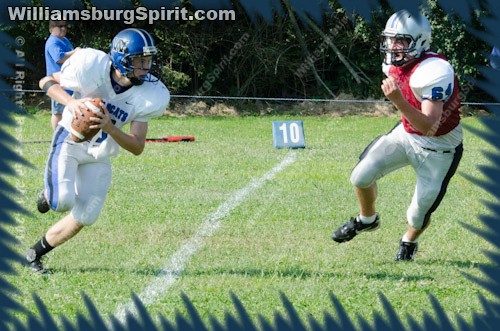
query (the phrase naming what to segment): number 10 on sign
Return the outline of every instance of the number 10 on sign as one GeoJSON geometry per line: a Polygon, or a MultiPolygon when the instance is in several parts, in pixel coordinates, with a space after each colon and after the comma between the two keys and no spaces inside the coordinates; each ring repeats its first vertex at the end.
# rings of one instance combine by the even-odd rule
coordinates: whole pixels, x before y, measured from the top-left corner
{"type": "Polygon", "coordinates": [[[273,121],[273,143],[275,148],[305,148],[305,141],[303,129],[303,121],[273,121]]]}

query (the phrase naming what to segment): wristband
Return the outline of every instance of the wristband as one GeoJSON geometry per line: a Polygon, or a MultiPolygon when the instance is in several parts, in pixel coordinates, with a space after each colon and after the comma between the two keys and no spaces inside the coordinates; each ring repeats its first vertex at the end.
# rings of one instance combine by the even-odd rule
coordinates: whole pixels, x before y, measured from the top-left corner
{"type": "Polygon", "coordinates": [[[42,87],[42,89],[46,92],[48,92],[48,89],[52,86],[58,84],[57,82],[53,80],[50,80],[46,82],[42,87]]]}

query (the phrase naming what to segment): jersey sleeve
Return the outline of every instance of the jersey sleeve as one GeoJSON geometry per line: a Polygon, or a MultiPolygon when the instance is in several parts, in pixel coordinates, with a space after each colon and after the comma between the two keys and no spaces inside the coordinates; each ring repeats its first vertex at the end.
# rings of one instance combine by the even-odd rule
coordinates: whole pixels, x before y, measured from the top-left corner
{"type": "Polygon", "coordinates": [[[77,92],[81,91],[80,77],[81,75],[82,67],[79,51],[63,63],[61,70],[60,83],[63,88],[71,90],[77,92]]]}
{"type": "Polygon", "coordinates": [[[83,49],[75,53],[64,62],[61,68],[61,79],[60,83],[63,88],[77,92],[81,95],[89,95],[90,92],[95,90],[102,82],[106,73],[104,72],[105,62],[109,61],[108,56],[103,52],[92,49],[83,49]]]}
{"type": "MultiPolygon", "coordinates": [[[[149,97],[143,99],[143,108],[141,112],[134,120],[140,122],[147,122],[152,119],[163,115],[169,104],[170,100],[170,93],[164,84],[160,82],[156,83],[152,83],[149,87],[155,87],[148,92],[149,97]]],[[[141,94],[144,96],[146,94],[141,94]]]]}
{"type": "Polygon", "coordinates": [[[426,100],[441,101],[446,102],[453,92],[454,86],[454,71],[451,65],[445,60],[437,58],[431,58],[422,62],[413,74],[410,80],[410,86],[416,97],[421,101],[426,100]]]}

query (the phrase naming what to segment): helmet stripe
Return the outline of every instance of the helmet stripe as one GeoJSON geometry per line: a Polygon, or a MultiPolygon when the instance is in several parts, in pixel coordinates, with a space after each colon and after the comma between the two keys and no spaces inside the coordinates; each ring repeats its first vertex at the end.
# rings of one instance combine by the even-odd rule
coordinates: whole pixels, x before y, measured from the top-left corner
{"type": "Polygon", "coordinates": [[[147,33],[145,33],[145,31],[141,29],[133,28],[130,29],[136,32],[140,35],[143,40],[145,45],[148,46],[153,46],[154,44],[151,36],[147,33]]]}
{"type": "Polygon", "coordinates": [[[404,15],[405,13],[405,11],[403,10],[395,14],[390,26],[390,28],[395,28],[395,26],[399,20],[400,16],[404,15]]]}
{"type": "Polygon", "coordinates": [[[149,44],[147,45],[151,46],[154,46],[154,41],[151,35],[147,32],[146,31],[141,29],[141,30],[149,40],[149,44]]]}

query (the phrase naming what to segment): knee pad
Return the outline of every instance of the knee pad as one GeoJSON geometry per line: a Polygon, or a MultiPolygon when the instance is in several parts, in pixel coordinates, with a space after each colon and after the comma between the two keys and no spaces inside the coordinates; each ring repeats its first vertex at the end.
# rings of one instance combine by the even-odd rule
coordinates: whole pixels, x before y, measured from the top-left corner
{"type": "Polygon", "coordinates": [[[424,221],[425,215],[418,207],[411,204],[407,211],[407,220],[409,224],[409,225],[418,230],[422,229],[424,221]]]}
{"type": "Polygon", "coordinates": [[[77,201],[72,211],[74,218],[80,223],[87,226],[94,224],[97,220],[102,209],[104,203],[104,199],[100,197],[96,196],[91,196],[90,198],[83,201],[77,201]]]}
{"type": "Polygon", "coordinates": [[[431,214],[437,208],[436,201],[436,197],[439,192],[430,190],[424,195],[417,197],[414,196],[410,205],[407,211],[407,219],[410,225],[416,229],[420,230],[424,227],[430,218],[431,214]]]}
{"type": "Polygon", "coordinates": [[[362,188],[366,188],[371,186],[375,181],[372,177],[367,175],[366,172],[364,173],[361,172],[361,167],[356,166],[351,173],[350,178],[351,183],[356,187],[362,188]]]}

